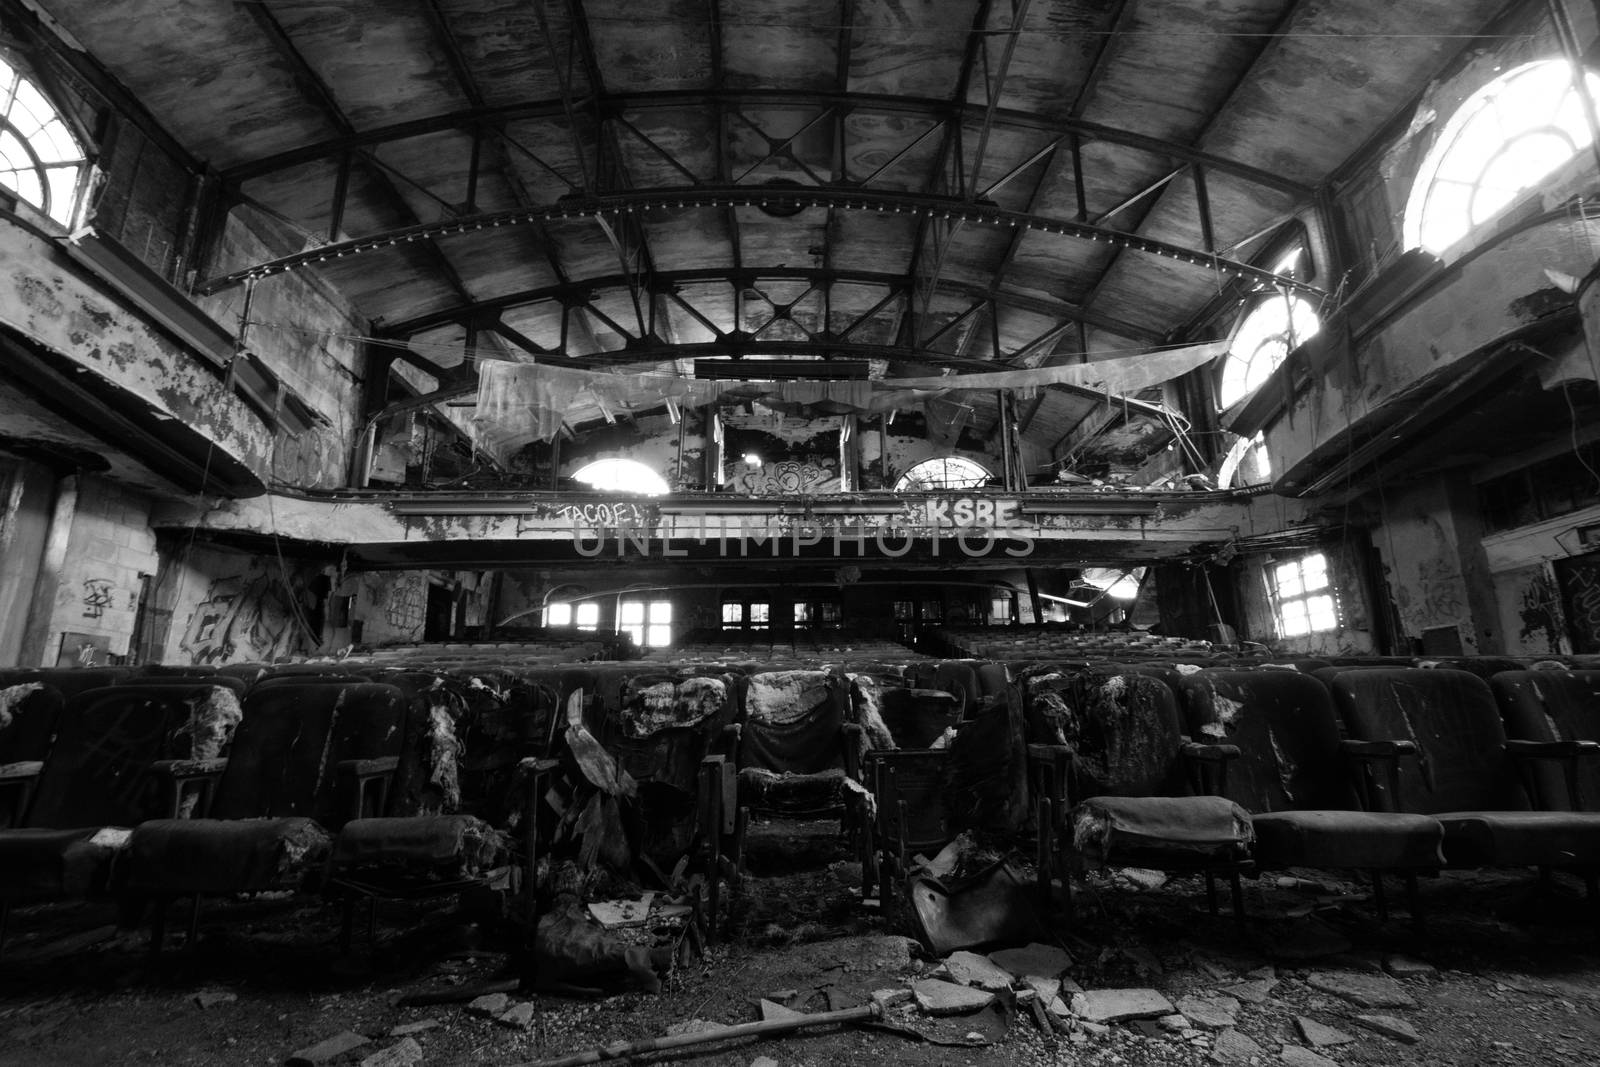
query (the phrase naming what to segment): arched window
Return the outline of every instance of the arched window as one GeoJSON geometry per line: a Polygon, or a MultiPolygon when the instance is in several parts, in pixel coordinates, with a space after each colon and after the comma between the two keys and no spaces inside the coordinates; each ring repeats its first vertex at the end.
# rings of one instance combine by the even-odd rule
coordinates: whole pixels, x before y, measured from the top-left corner
{"type": "Polygon", "coordinates": [[[643,464],[633,460],[617,458],[594,460],[572,475],[574,480],[597,490],[615,492],[627,492],[648,495],[661,495],[670,492],[670,487],[663,477],[643,464]]]}
{"type": "MultiPolygon", "coordinates": [[[[1448,120],[1420,170],[1404,213],[1405,246],[1441,253],[1512,204],[1515,199],[1591,144],[1591,136],[1571,67],[1566,61],[1546,60],[1523,65],[1498,78],[1468,99],[1448,120]]],[[[1589,95],[1600,99],[1600,78],[1586,73],[1589,95]]]]}
{"type": "Polygon", "coordinates": [[[1218,393],[1218,404],[1223,408],[1229,407],[1258,388],[1285,359],[1289,351],[1317,333],[1320,325],[1316,312],[1308,302],[1295,296],[1271,295],[1261,300],[1240,323],[1224,361],[1218,393]]]}
{"type": "Polygon", "coordinates": [[[983,466],[974,461],[961,457],[944,457],[920,462],[906,471],[895,484],[894,490],[898,492],[932,491],[942,489],[966,489],[980,487],[988,482],[991,475],[983,466]]]}
{"type": "Polygon", "coordinates": [[[72,224],[79,184],[86,165],[85,154],[59,114],[28,78],[0,58],[0,183],[65,227],[72,224]]]}

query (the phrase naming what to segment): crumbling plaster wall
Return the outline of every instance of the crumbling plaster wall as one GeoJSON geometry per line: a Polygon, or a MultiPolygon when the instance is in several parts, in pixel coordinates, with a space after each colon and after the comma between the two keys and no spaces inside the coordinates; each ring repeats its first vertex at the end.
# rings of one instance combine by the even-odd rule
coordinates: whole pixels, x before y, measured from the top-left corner
{"type": "Polygon", "coordinates": [[[1312,657],[1370,655],[1377,651],[1369,623],[1369,608],[1360,577],[1359,564],[1352,545],[1334,544],[1304,551],[1321,550],[1327,560],[1330,584],[1339,602],[1340,626],[1334,630],[1295,636],[1280,636],[1268,572],[1274,565],[1305,553],[1300,551],[1244,557],[1240,562],[1239,608],[1242,618],[1241,638],[1262,642],[1284,655],[1312,657]]]}
{"type": "MultiPolygon", "coordinates": [[[[52,666],[60,662],[69,665],[78,646],[88,643],[114,656],[127,656],[134,633],[142,576],[153,576],[157,569],[156,537],[148,525],[152,501],[143,494],[94,476],[77,479],[75,506],[72,515],[66,552],[48,606],[48,629],[39,663],[52,666]]],[[[95,655],[93,662],[104,662],[103,656],[95,655]]]]}
{"type": "Polygon", "coordinates": [[[352,643],[353,624],[359,624],[364,645],[422,640],[429,580],[426,571],[374,572],[340,577],[332,564],[246,552],[214,545],[185,543],[179,536],[163,544],[163,566],[152,597],[158,628],[155,645],[160,662],[196,665],[271,661],[332,653],[352,643]],[[330,608],[338,597],[353,597],[348,619],[334,619],[330,608]]]}
{"type": "MultiPolygon", "coordinates": [[[[248,322],[246,318],[247,289],[241,285],[198,300],[201,307],[226,328],[243,337],[245,347],[326,421],[300,433],[277,432],[273,443],[272,474],[277,481],[300,488],[333,488],[345,483],[350,450],[361,425],[361,385],[365,361],[358,339],[370,331],[351,305],[310,270],[286,272],[257,281],[248,293],[248,322]]],[[[225,265],[260,262],[298,249],[286,237],[236,212],[228,216],[219,245],[218,262],[225,265]]]]}

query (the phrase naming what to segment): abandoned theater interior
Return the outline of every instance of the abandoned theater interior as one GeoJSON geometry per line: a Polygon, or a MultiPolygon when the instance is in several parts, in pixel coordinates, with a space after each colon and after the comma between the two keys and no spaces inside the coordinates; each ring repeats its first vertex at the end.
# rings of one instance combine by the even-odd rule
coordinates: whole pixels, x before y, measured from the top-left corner
{"type": "Polygon", "coordinates": [[[598,1062],[661,1048],[703,1062],[1165,1063],[1594,1062],[1600,813],[1600,7],[1586,0],[663,0],[0,1],[0,1062],[188,1062],[598,1062]]]}

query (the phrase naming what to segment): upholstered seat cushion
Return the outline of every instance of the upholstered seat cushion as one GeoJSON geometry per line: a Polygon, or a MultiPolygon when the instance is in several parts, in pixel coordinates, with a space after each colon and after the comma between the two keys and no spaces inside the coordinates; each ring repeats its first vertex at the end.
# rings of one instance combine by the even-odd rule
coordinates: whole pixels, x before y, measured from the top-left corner
{"type": "Polygon", "coordinates": [[[1445,830],[1435,818],[1421,815],[1332,810],[1283,811],[1251,816],[1255,836],[1254,857],[1263,868],[1297,866],[1340,869],[1436,868],[1443,865],[1441,846],[1445,830]]]}
{"type": "Polygon", "coordinates": [[[1600,864],[1600,812],[1499,811],[1446,812],[1435,816],[1444,828],[1444,857],[1450,866],[1559,866],[1600,864]]]}
{"type": "Polygon", "coordinates": [[[129,848],[129,888],[134,891],[164,894],[257,892],[298,887],[307,872],[324,863],[329,852],[330,836],[315,822],[303,816],[265,819],[222,820],[208,819],[167,819],[147,821],[135,829],[129,848]]]}
{"type": "Polygon", "coordinates": [[[808,774],[778,773],[759,768],[743,768],[738,775],[738,799],[740,805],[761,808],[788,815],[802,815],[817,814],[835,810],[853,794],[860,794],[865,791],[839,768],[808,774]]]}
{"type": "Polygon", "coordinates": [[[43,829],[13,829],[0,832],[0,901],[20,901],[80,898],[105,890],[110,883],[113,864],[127,846],[129,830],[111,827],[91,827],[65,830],[43,829]]]}
{"type": "Polygon", "coordinates": [[[1175,860],[1235,857],[1248,849],[1254,837],[1249,815],[1241,807],[1222,797],[1105,797],[1092,798],[1075,806],[1070,813],[1074,850],[1090,861],[1104,863],[1119,862],[1129,857],[1168,853],[1175,860]]]}
{"type": "Polygon", "coordinates": [[[452,876],[474,876],[494,866],[504,850],[501,835],[481,819],[469,814],[400,818],[373,818],[350,821],[342,828],[333,845],[329,868],[335,877],[354,872],[376,869],[401,869],[437,872],[452,876]]]}

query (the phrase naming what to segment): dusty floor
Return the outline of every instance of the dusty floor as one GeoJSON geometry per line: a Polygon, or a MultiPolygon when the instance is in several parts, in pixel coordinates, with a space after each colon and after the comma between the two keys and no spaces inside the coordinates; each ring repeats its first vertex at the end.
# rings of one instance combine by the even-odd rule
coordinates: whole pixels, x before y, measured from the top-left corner
{"type": "MultiPolygon", "coordinates": [[[[854,893],[860,868],[830,846],[804,848],[793,827],[775,827],[751,853],[754,872],[733,904],[728,937],[701,960],[674,973],[660,994],[629,993],[592,1001],[511,995],[539,1006],[527,1031],[470,1015],[462,1003],[399,1008],[405,994],[456,990],[506,975],[507,960],[442,906],[396,905],[386,910],[378,952],[383,971],[339,960],[335,910],[290,899],[242,902],[207,908],[198,945],[149,962],[143,932],[118,932],[108,908],[77,905],[19,910],[0,970],[0,1064],[283,1064],[292,1052],[347,1030],[371,1038],[348,1062],[397,1044],[394,1027],[433,1019],[439,1024],[414,1034],[426,1064],[514,1064],[653,1035],[690,1020],[751,1022],[764,995],[810,1011],[863,1002],[868,994],[935,971],[939,961],[906,956],[894,915],[862,907],[854,893]],[[777,876],[775,858],[806,869],[777,876]]],[[[1422,884],[1429,930],[1419,938],[1399,914],[1379,925],[1366,896],[1355,884],[1301,872],[1246,881],[1247,922],[1207,915],[1199,884],[1180,879],[1151,890],[1115,875],[1080,896],[1077,922],[1044,932],[1074,956],[1069,975],[1086,989],[1154,987],[1174,1002],[1188,995],[1237,995],[1236,1030],[1260,1046],[1255,1063],[1319,1063],[1291,1050],[1305,1045],[1296,1018],[1329,1024],[1354,1040],[1317,1050],[1331,1062],[1350,1064],[1600,1064],[1600,939],[1579,885],[1561,880],[1541,891],[1530,875],[1449,875],[1422,884]],[[1379,974],[1396,954],[1433,965],[1437,973],[1400,982],[1413,1007],[1363,1008],[1320,988],[1330,975],[1379,974]],[[1416,1029],[1417,1044],[1402,1043],[1357,1023],[1360,1014],[1394,1015],[1416,1029]]],[[[892,1032],[840,1028],[722,1046],[658,1061],[745,1067],[764,1055],[779,1064],[1207,1064],[1236,1044],[1213,1031],[1177,1033],[1124,1022],[1101,1034],[1042,1032],[1024,1009],[994,1045],[941,1046],[892,1032]]],[[[906,1005],[888,1014],[960,1041],[977,1025],[968,1018],[931,1026],[906,1005]]]]}

